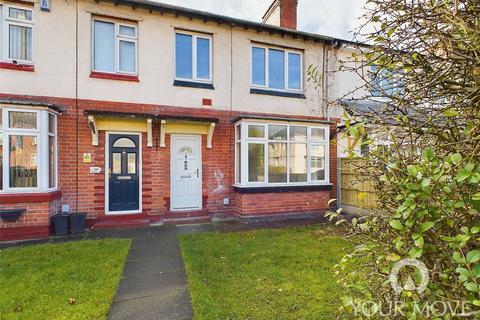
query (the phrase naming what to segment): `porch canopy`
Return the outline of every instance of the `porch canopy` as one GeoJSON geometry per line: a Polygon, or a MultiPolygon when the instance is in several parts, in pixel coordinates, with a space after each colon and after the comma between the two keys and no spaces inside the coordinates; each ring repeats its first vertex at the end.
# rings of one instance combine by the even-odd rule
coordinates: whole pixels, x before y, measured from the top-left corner
{"type": "Polygon", "coordinates": [[[207,134],[207,148],[212,148],[212,142],[215,125],[219,122],[219,118],[182,115],[160,115],[149,113],[118,112],[113,111],[85,110],[84,115],[88,117],[89,126],[92,132],[92,145],[98,146],[98,134],[99,130],[107,130],[147,132],[147,147],[153,147],[152,130],[152,125],[154,121],[160,123],[160,147],[166,147],[165,140],[166,133],[203,134],[207,134]]]}

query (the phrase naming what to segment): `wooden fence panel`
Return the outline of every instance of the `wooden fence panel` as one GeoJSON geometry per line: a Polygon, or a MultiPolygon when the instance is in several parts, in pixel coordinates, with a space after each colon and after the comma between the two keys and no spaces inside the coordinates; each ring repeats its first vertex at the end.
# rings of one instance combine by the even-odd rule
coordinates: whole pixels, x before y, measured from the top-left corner
{"type": "Polygon", "coordinates": [[[359,168],[365,163],[365,159],[344,159],[340,159],[340,182],[341,202],[341,206],[347,206],[356,207],[364,209],[371,209],[376,207],[376,194],[374,186],[374,182],[360,175],[359,168]]]}

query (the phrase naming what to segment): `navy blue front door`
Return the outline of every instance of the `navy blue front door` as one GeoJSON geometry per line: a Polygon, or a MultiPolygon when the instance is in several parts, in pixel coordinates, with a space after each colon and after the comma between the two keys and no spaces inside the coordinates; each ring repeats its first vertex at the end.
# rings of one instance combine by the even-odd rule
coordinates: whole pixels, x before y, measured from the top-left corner
{"type": "Polygon", "coordinates": [[[109,147],[109,212],[122,211],[134,211],[139,210],[139,135],[110,134],[108,143],[109,147]]]}

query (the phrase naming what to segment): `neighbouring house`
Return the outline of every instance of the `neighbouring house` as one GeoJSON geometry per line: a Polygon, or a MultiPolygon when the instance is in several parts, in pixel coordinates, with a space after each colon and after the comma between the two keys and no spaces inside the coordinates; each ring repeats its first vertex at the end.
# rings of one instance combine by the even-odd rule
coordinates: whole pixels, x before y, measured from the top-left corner
{"type": "Polygon", "coordinates": [[[246,220],[287,218],[323,214],[329,201],[337,195],[337,161],[336,128],[342,114],[342,107],[325,103],[340,98],[339,81],[355,81],[354,75],[340,76],[338,58],[348,41],[297,30],[297,0],[275,0],[264,15],[262,24],[145,0],[10,0],[0,0],[0,212],[18,210],[23,213],[17,221],[0,220],[0,240],[48,237],[51,216],[60,212],[86,212],[88,226],[103,227],[148,225],[154,223],[192,223],[232,217],[246,220]],[[317,65],[324,75],[321,88],[309,82],[306,69],[312,64],[317,65]]]}

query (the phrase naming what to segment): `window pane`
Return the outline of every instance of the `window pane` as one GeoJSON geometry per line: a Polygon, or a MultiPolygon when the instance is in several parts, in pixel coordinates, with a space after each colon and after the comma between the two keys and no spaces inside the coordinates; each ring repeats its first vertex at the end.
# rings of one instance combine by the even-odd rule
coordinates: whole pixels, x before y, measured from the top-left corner
{"type": "Polygon", "coordinates": [[[324,141],[326,138],[326,133],[325,129],[321,128],[312,128],[311,131],[311,139],[314,140],[320,140],[324,141]]]}
{"type": "Polygon", "coordinates": [[[287,143],[269,143],[268,148],[268,179],[269,183],[276,183],[287,182],[287,143]]]}
{"type": "Polygon", "coordinates": [[[300,54],[289,53],[288,56],[288,66],[289,70],[288,79],[288,85],[289,89],[295,89],[300,90],[301,88],[301,61],[300,54]]]}
{"type": "Polygon", "coordinates": [[[236,128],[236,140],[241,140],[241,125],[237,125],[236,128]]]}
{"type": "Polygon", "coordinates": [[[112,156],[112,173],[115,174],[121,174],[121,162],[122,154],[120,153],[113,153],[112,156]]]}
{"type": "Polygon", "coordinates": [[[290,182],[307,182],[307,144],[293,143],[289,147],[289,168],[290,182]]]}
{"type": "Polygon", "coordinates": [[[126,41],[121,40],[119,43],[120,48],[119,49],[119,69],[120,71],[129,72],[136,72],[135,59],[136,54],[135,49],[135,43],[133,42],[126,41]]]}
{"type": "Polygon", "coordinates": [[[37,127],[37,113],[33,112],[20,112],[10,111],[9,114],[9,127],[11,128],[30,129],[36,129],[37,127]]]}
{"type": "Polygon", "coordinates": [[[100,21],[94,21],[94,69],[98,71],[115,72],[115,27],[113,23],[106,22],[100,21]]]}
{"type": "Polygon", "coordinates": [[[287,140],[287,126],[283,125],[269,125],[268,128],[268,139],[271,140],[287,140]]]}
{"type": "Polygon", "coordinates": [[[132,36],[130,37],[135,37],[136,33],[136,31],[134,27],[130,27],[121,25],[119,27],[119,32],[121,35],[132,36]]]}
{"type": "Polygon", "coordinates": [[[191,79],[193,74],[192,69],[192,36],[188,35],[180,34],[176,34],[176,77],[181,78],[186,78],[191,79]]]}
{"type": "Polygon", "coordinates": [[[236,168],[236,174],[235,181],[236,183],[240,183],[241,173],[241,143],[237,143],[236,146],[237,150],[236,155],[236,164],[235,162],[236,168]]]}
{"type": "Polygon", "coordinates": [[[135,148],[136,146],[134,141],[128,138],[119,138],[114,142],[113,147],[118,148],[135,148]]]}
{"type": "Polygon", "coordinates": [[[197,38],[197,78],[206,79],[210,79],[210,40],[202,38],[197,38]]]}
{"type": "Polygon", "coordinates": [[[54,115],[49,113],[49,133],[54,134],[55,132],[55,117],[54,115]]]}
{"type": "Polygon", "coordinates": [[[312,146],[311,149],[311,180],[315,181],[324,180],[325,180],[325,146],[312,146]]]}
{"type": "Polygon", "coordinates": [[[250,143],[248,146],[248,166],[249,182],[261,182],[265,181],[264,170],[265,153],[264,148],[264,144],[257,144],[250,143]]]}
{"type": "Polygon", "coordinates": [[[128,165],[127,170],[128,174],[136,174],[136,153],[128,153],[128,165]]]}
{"type": "Polygon", "coordinates": [[[264,138],[265,136],[265,127],[262,125],[248,125],[248,137],[253,138],[264,138]]]}
{"type": "Polygon", "coordinates": [[[285,85],[285,63],[284,58],[285,60],[284,52],[279,50],[269,49],[269,87],[275,89],[284,89],[285,85]]]}
{"type": "Polygon", "coordinates": [[[55,162],[56,158],[56,152],[55,137],[53,136],[49,136],[49,187],[53,189],[56,185],[56,166],[55,162]]]}
{"type": "MultiPolygon", "coordinates": [[[[3,190],[3,134],[2,130],[3,124],[2,120],[3,120],[3,111],[0,107],[0,190],[3,190]]],[[[1,10],[2,6],[0,6],[0,12],[1,14],[1,10]]]]}
{"type": "Polygon", "coordinates": [[[13,25],[9,25],[9,58],[14,59],[30,61],[32,60],[32,28],[28,27],[13,25]]]}
{"type": "Polygon", "coordinates": [[[252,83],[256,85],[266,86],[265,79],[265,49],[261,48],[253,47],[252,50],[252,83]]]}
{"type": "Polygon", "coordinates": [[[301,141],[306,141],[307,139],[307,127],[299,126],[290,126],[290,140],[301,141]]]}
{"type": "Polygon", "coordinates": [[[13,8],[9,8],[9,16],[10,18],[26,20],[32,21],[32,11],[28,10],[13,8]]]}
{"type": "Polygon", "coordinates": [[[37,187],[37,142],[35,136],[19,136],[11,135],[9,138],[9,162],[10,188],[20,188],[37,187]]]}

